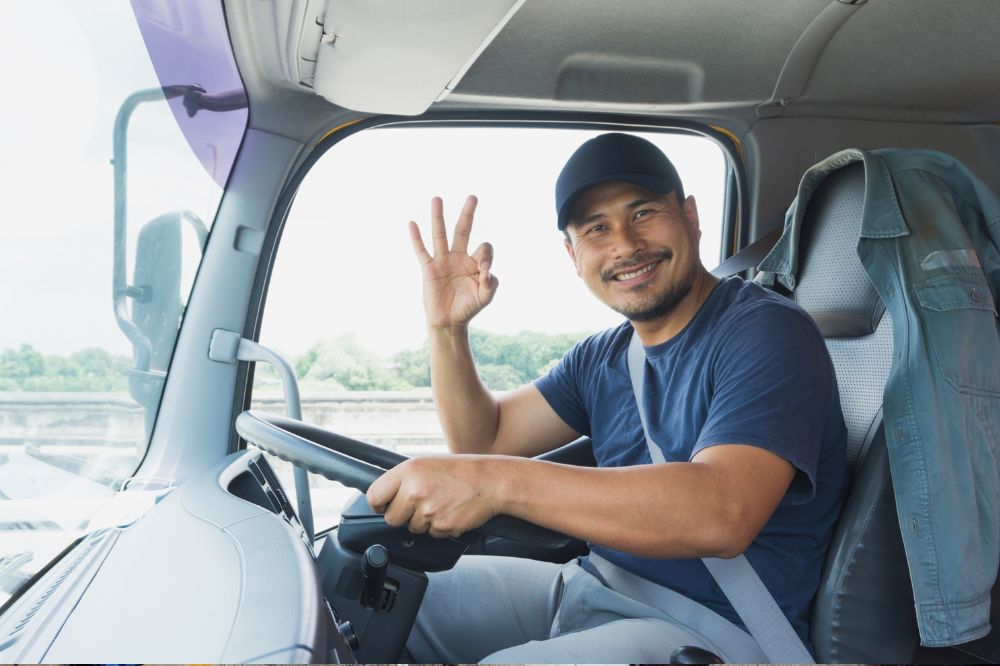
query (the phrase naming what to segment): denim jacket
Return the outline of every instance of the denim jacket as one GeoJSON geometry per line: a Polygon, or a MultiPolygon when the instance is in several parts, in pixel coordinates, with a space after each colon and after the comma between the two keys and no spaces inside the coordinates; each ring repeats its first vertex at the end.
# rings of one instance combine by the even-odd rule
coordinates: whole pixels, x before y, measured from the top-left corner
{"type": "Polygon", "coordinates": [[[955,645],[989,633],[990,591],[997,574],[1000,557],[1000,335],[997,316],[1000,275],[1000,202],[967,168],[952,157],[935,151],[886,149],[868,152],[849,148],[808,169],[785,219],[784,233],[759,268],[758,282],[770,286],[776,282],[791,290],[795,289],[801,221],[812,193],[826,176],[852,162],[864,161],[865,193],[857,253],[893,321],[894,355],[884,394],[884,424],[899,520],[912,584],[921,643],[927,646],[955,645]]]}

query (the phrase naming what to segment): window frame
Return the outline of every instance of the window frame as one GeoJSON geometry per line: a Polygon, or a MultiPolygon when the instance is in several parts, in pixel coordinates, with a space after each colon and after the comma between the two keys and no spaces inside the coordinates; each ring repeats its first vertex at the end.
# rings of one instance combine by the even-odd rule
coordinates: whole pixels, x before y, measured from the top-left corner
{"type": "MultiPolygon", "coordinates": [[[[490,127],[597,130],[677,134],[703,137],[715,142],[722,151],[728,167],[725,177],[721,246],[723,261],[744,245],[749,232],[748,191],[742,148],[734,134],[724,129],[693,121],[658,117],[535,111],[498,111],[494,112],[454,112],[427,114],[413,119],[383,116],[362,119],[331,128],[306,155],[300,165],[288,179],[278,199],[264,239],[242,336],[255,341],[259,339],[267,295],[276,255],[287,220],[298,189],[311,169],[326,152],[341,141],[359,132],[385,127],[455,128],[490,127]]],[[[236,416],[251,407],[255,364],[241,363],[237,373],[228,451],[232,452],[246,448],[246,443],[235,430],[236,416]]]]}

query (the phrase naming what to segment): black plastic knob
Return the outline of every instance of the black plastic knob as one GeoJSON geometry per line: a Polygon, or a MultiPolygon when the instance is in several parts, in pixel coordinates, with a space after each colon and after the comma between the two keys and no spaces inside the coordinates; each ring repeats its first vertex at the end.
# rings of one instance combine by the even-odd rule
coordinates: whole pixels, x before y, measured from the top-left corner
{"type": "Polygon", "coordinates": [[[366,549],[362,557],[362,581],[363,585],[360,604],[367,609],[376,609],[381,599],[389,562],[389,555],[387,549],[381,545],[375,544],[366,549]]]}
{"type": "Polygon", "coordinates": [[[724,663],[718,656],[704,649],[693,646],[681,646],[674,651],[671,655],[670,664],[720,664],[724,663]]]}
{"type": "Polygon", "coordinates": [[[352,651],[357,651],[359,647],[359,641],[357,636],[350,621],[345,621],[336,626],[352,651]]]}

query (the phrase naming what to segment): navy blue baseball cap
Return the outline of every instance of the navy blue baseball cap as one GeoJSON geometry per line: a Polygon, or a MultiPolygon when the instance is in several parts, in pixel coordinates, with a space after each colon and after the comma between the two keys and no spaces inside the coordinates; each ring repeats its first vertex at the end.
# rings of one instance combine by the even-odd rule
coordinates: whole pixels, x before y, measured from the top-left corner
{"type": "Polygon", "coordinates": [[[683,186],[674,166],[662,151],[654,144],[642,138],[622,133],[611,133],[598,136],[583,143],[568,159],[557,180],[555,190],[559,230],[564,230],[568,223],[575,197],[587,188],[603,182],[616,181],[631,183],[657,194],[663,195],[676,191],[680,201],[684,200],[683,186]]]}

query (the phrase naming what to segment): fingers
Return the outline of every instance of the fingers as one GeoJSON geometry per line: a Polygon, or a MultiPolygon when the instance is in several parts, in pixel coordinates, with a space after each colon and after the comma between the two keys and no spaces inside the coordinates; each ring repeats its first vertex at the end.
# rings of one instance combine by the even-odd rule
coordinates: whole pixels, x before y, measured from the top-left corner
{"type": "Polygon", "coordinates": [[[464,254],[467,252],[475,212],[477,204],[477,198],[473,195],[469,195],[466,200],[454,230],[454,237],[451,250],[454,252],[464,254]]]}
{"type": "Polygon", "coordinates": [[[457,538],[464,534],[464,531],[456,529],[440,529],[432,527],[427,531],[433,538],[457,538]]]}
{"type": "Polygon", "coordinates": [[[392,501],[389,505],[384,515],[385,520],[388,525],[395,527],[405,525],[413,520],[415,510],[415,506],[412,502],[396,501],[392,501]]]}
{"type": "Polygon", "coordinates": [[[366,494],[366,498],[370,507],[378,513],[384,513],[392,500],[396,495],[399,489],[400,481],[399,475],[390,470],[378,478],[370,486],[366,494]]]}
{"type": "Polygon", "coordinates": [[[423,534],[432,531],[430,522],[427,517],[415,513],[410,517],[407,528],[412,534],[423,534]]]}
{"type": "Polygon", "coordinates": [[[402,477],[398,467],[387,472],[373,482],[366,493],[366,498],[370,506],[375,512],[384,514],[384,518],[387,524],[394,527],[405,525],[409,523],[409,530],[417,535],[427,532],[430,527],[429,520],[421,514],[416,514],[416,503],[404,493],[400,493],[402,477]]]}
{"type": "Polygon", "coordinates": [[[431,262],[432,258],[425,246],[420,233],[419,227],[415,221],[409,221],[409,232],[412,246],[418,260],[421,264],[425,264],[431,262]]]}
{"type": "Polygon", "coordinates": [[[485,305],[491,301],[499,283],[498,278],[490,272],[492,266],[493,256],[493,246],[489,243],[482,243],[475,251],[472,256],[477,263],[479,270],[478,278],[480,294],[480,297],[485,305]]]}
{"type": "Polygon", "coordinates": [[[494,252],[492,245],[488,242],[484,242],[475,250],[471,256],[476,261],[477,265],[481,265],[484,261],[491,265],[493,260],[494,252]]]}
{"type": "MultiPolygon", "coordinates": [[[[466,200],[454,230],[454,239],[450,251],[462,254],[467,252],[472,225],[478,200],[474,195],[470,195],[466,200]]],[[[448,240],[444,217],[443,202],[440,197],[433,197],[431,203],[431,231],[434,256],[440,256],[449,252],[448,240]]],[[[424,244],[417,226],[415,222],[410,222],[410,235],[414,250],[419,260],[423,263],[430,261],[432,257],[424,244]]]]}
{"type": "Polygon", "coordinates": [[[431,204],[431,228],[434,252],[435,256],[440,256],[448,252],[448,244],[443,211],[443,203],[441,197],[433,197],[431,204]]]}
{"type": "Polygon", "coordinates": [[[480,298],[484,306],[489,304],[492,300],[498,287],[499,283],[498,278],[490,273],[490,263],[485,261],[480,263],[480,270],[478,279],[479,283],[480,298]]]}

